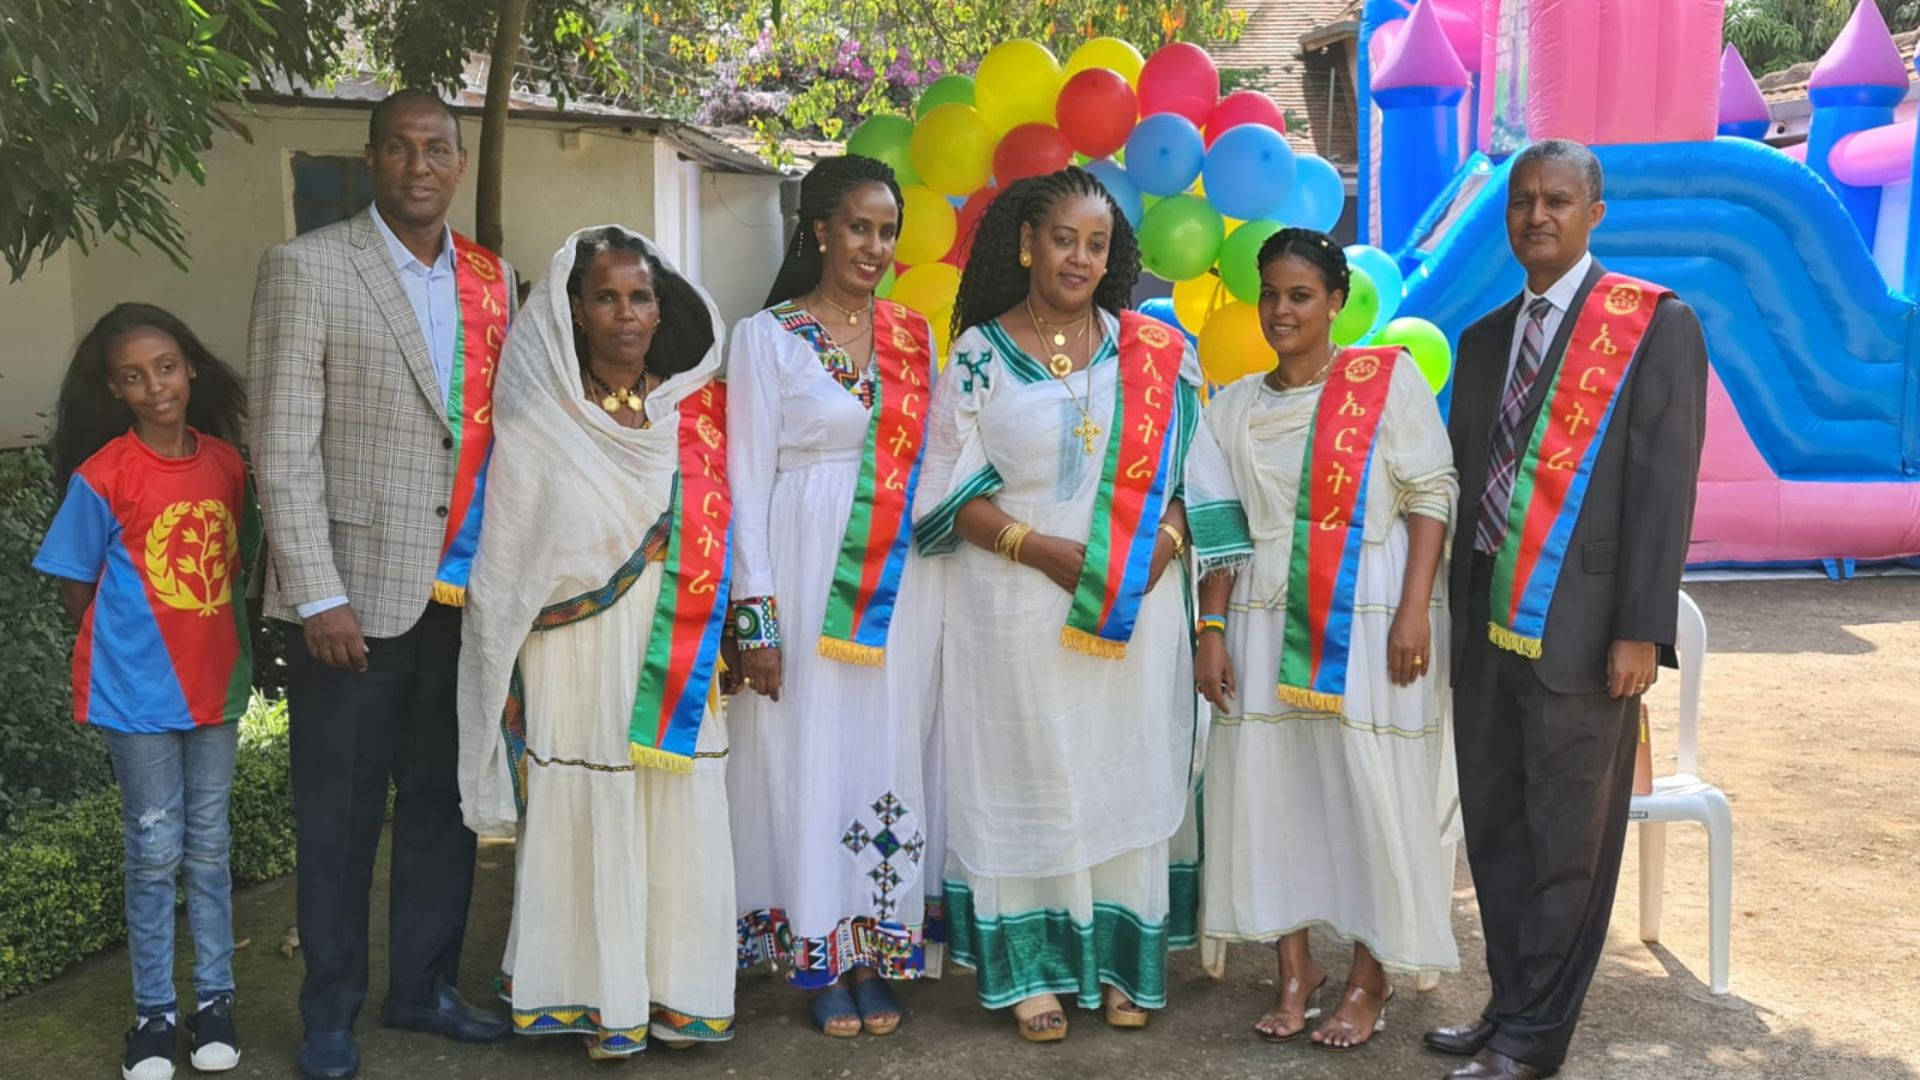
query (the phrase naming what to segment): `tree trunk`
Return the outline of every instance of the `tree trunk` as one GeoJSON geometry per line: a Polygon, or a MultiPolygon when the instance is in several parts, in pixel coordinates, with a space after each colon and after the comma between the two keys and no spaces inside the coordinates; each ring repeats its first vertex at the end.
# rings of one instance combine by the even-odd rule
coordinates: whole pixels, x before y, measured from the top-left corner
{"type": "Polygon", "coordinates": [[[496,31],[491,52],[480,143],[475,216],[476,238],[480,245],[496,253],[501,252],[504,244],[502,206],[508,114],[513,82],[529,0],[499,0],[496,31]]]}

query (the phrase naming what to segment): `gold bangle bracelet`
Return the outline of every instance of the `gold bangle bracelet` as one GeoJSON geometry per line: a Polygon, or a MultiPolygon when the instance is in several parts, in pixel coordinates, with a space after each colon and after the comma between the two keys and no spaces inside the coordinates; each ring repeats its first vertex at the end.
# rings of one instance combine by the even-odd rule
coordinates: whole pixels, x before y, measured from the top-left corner
{"type": "Polygon", "coordinates": [[[1160,531],[1165,534],[1172,540],[1174,548],[1174,556],[1179,557],[1184,554],[1186,543],[1185,539],[1177,529],[1168,523],[1162,523],[1159,527],[1160,531]]]}

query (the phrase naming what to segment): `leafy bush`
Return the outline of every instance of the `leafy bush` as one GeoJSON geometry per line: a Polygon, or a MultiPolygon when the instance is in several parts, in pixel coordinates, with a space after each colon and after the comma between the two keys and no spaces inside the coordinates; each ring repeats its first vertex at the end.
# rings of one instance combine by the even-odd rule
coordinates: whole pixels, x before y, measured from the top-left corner
{"type": "MultiPolygon", "coordinates": [[[[125,940],[122,906],[122,833],[118,788],[108,787],[56,808],[31,810],[16,816],[10,832],[0,837],[0,999],[11,997],[54,978],[80,959],[125,940]]],[[[258,696],[243,721],[230,804],[232,877],[236,887],[281,876],[293,870],[295,853],[285,703],[267,703],[258,696]]]]}

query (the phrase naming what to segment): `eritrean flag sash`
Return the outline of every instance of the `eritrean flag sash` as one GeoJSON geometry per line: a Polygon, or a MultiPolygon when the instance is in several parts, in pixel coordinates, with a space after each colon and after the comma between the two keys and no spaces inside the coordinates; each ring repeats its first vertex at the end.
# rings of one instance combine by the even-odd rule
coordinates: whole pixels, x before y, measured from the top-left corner
{"type": "Polygon", "coordinates": [[[1616,273],[1607,273],[1593,288],[1577,319],[1517,472],[1507,519],[1507,531],[1493,568],[1489,640],[1502,648],[1538,660],[1549,607],[1587,488],[1593,464],[1611,421],[1620,389],[1659,303],[1671,290],[1616,273]]]}
{"type": "Polygon", "coordinates": [[[1297,707],[1332,713],[1342,713],[1347,677],[1359,556],[1364,542],[1368,470],[1400,346],[1346,350],[1323,387],[1306,449],[1295,506],[1285,624],[1276,698],[1297,707]]]}
{"type": "Polygon", "coordinates": [[[456,328],[455,348],[446,401],[447,419],[452,432],[456,469],[441,555],[433,587],[433,601],[446,605],[462,607],[480,532],[486,475],[493,437],[491,396],[501,349],[505,340],[511,303],[503,264],[498,256],[461,235],[453,233],[455,277],[460,316],[456,328]]]}
{"type": "Polygon", "coordinates": [[[673,525],[667,545],[662,585],[643,662],[629,730],[631,760],[636,764],[684,774],[692,771],[698,736],[717,662],[730,581],[730,496],[726,478],[725,425],[725,386],[712,382],[678,403],[679,464],[670,507],[673,525]]]}
{"type": "Polygon", "coordinates": [[[910,505],[925,444],[932,356],[928,324],[897,303],[879,300],[873,308],[874,361],[877,373],[871,417],[854,495],[827,600],[827,610],[817,649],[822,657],[855,664],[880,665],[911,540],[910,505]]]}
{"type": "Polygon", "coordinates": [[[1157,535],[1178,463],[1170,460],[1176,441],[1170,437],[1184,346],[1163,323],[1131,311],[1122,311],[1117,342],[1119,371],[1109,437],[1084,560],[1060,643],[1070,649],[1106,659],[1122,659],[1144,597],[1157,535]]]}

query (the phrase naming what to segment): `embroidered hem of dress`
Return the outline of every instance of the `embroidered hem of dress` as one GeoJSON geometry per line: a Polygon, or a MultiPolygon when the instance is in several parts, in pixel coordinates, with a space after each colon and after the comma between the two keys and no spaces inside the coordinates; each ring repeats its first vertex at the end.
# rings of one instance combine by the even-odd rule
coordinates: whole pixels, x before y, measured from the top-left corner
{"type": "Polygon", "coordinates": [[[525,1009],[514,1006],[511,977],[503,974],[493,980],[492,989],[509,1007],[514,1033],[526,1036],[563,1035],[585,1035],[597,1038],[600,1052],[613,1055],[635,1054],[646,1050],[649,1031],[654,1028],[663,1028],[660,1038],[682,1041],[727,1041],[733,1038],[733,1017],[700,1017],[656,1004],[651,1005],[649,1023],[621,1028],[609,1028],[602,1025],[600,1009],[587,1005],[556,1005],[525,1009]]]}
{"type": "Polygon", "coordinates": [[[894,980],[918,979],[924,974],[923,925],[908,925],[865,917],[845,917],[828,934],[815,937],[795,936],[784,909],[759,909],[740,915],[737,924],[738,967],[743,970],[766,964],[788,968],[788,982],[801,989],[823,989],[854,968],[869,967],[882,977],[894,980]]]}

